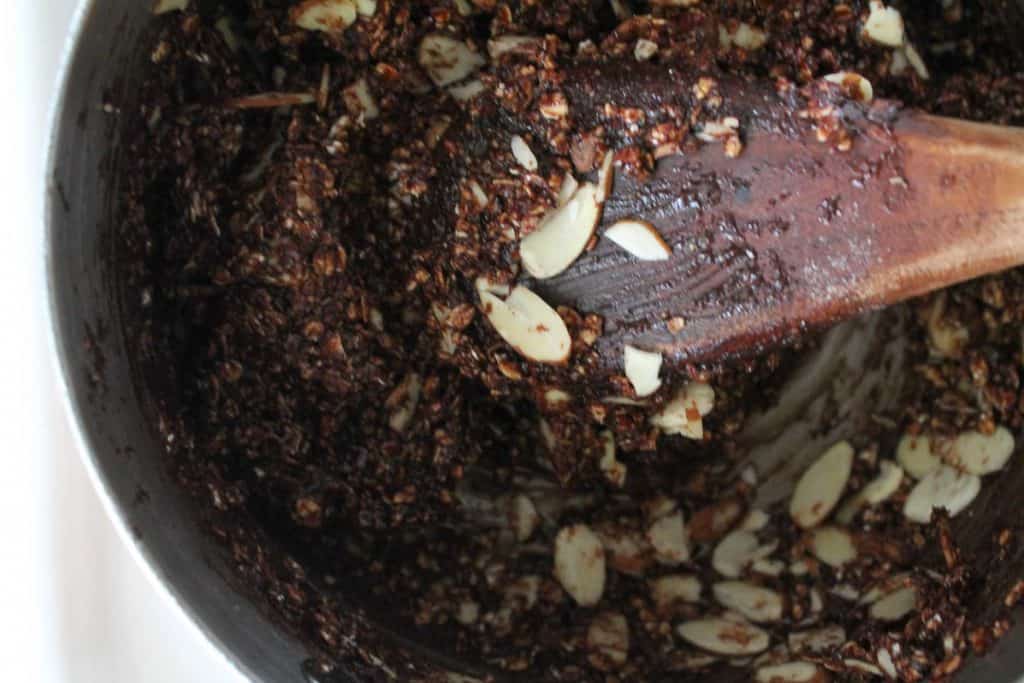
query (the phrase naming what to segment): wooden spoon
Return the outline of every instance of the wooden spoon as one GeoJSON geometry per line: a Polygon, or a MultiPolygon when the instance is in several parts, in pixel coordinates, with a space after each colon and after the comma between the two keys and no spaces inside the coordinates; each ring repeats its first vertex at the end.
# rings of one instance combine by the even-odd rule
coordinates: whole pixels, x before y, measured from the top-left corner
{"type": "MultiPolygon", "coordinates": [[[[576,131],[604,126],[613,148],[630,143],[628,128],[612,113],[628,108],[653,122],[669,107],[685,113],[695,130],[735,116],[743,150],[733,159],[719,142],[684,145],[681,152],[659,159],[651,176],[639,179],[619,170],[596,231],[597,244],[556,277],[524,282],[547,302],[603,316],[606,328],[598,344],[603,356],[620,360],[623,343],[661,352],[668,358],[692,363],[755,354],[815,327],[1024,262],[1024,130],[936,117],[883,101],[856,102],[860,84],[856,76],[839,85],[820,82],[805,88],[699,76],[666,66],[622,62],[573,68],[562,85],[576,131]],[[641,261],[601,235],[620,219],[640,219],[653,226],[673,251],[666,261],[641,261]]],[[[475,122],[469,135],[499,139],[513,133],[541,135],[539,126],[498,113],[487,123],[475,122]]]]}

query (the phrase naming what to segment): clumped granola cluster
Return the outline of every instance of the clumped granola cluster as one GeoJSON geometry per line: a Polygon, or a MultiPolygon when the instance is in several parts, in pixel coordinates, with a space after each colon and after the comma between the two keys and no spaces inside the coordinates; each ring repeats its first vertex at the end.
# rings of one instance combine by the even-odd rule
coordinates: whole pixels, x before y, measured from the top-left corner
{"type": "MultiPolygon", "coordinates": [[[[1024,124],[1024,58],[1011,28],[1024,26],[1016,4],[696,0],[614,1],[160,0],[148,78],[136,100],[119,103],[129,139],[118,241],[137,357],[157,392],[171,463],[230,556],[239,584],[261,597],[324,658],[310,669],[318,677],[340,661],[372,680],[466,680],[396,647],[370,625],[376,617],[476,666],[481,680],[503,669],[537,681],[724,680],[943,680],[1009,628],[1008,615],[1024,590],[1004,573],[1016,558],[1019,520],[992,499],[1012,457],[1024,410],[1020,388],[1024,280],[1017,270],[940,293],[896,310],[879,343],[902,337],[910,363],[896,408],[872,412],[866,428],[829,446],[802,472],[790,496],[765,505],[757,491],[765,477],[742,435],[751,415],[768,408],[814,338],[728,365],[678,363],[646,348],[610,345],[606,319],[546,297],[534,283],[563,272],[603,238],[634,259],[658,261],[701,244],[671,244],[648,222],[622,218],[600,226],[618,177],[643,184],[662,160],[713,144],[729,159],[744,155],[743,123],[730,108],[730,82],[748,77],[772,85],[838,154],[856,144],[838,115],[837,101],[892,97],[940,114],[1024,124]],[[674,69],[686,83],[684,98],[597,102],[580,65],[600,65],[620,79],[674,69]],[[979,527],[971,504],[985,509],[990,527],[979,527]]],[[[658,322],[671,334],[686,328],[686,318],[665,310],[658,322]]]]}

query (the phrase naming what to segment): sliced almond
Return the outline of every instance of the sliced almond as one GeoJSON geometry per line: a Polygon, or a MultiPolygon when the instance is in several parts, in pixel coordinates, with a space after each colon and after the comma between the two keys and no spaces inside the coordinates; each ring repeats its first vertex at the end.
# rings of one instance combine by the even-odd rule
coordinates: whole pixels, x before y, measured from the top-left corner
{"type": "Polygon", "coordinates": [[[759,558],[761,547],[757,538],[752,532],[741,530],[736,530],[725,536],[712,553],[712,567],[723,576],[730,578],[738,578],[749,564],[759,558]]]}
{"type": "Polygon", "coordinates": [[[786,565],[782,560],[762,559],[757,559],[749,566],[752,572],[765,576],[776,577],[781,576],[785,571],[786,565]]]}
{"type": "Polygon", "coordinates": [[[856,588],[849,584],[836,584],[830,591],[831,594],[847,602],[856,602],[861,598],[861,594],[856,588]]]}
{"type": "Polygon", "coordinates": [[[861,660],[847,658],[842,660],[844,664],[848,669],[877,676],[883,676],[882,671],[872,663],[861,660]]]}
{"type": "Polygon", "coordinates": [[[969,331],[957,322],[944,317],[947,301],[947,294],[943,291],[936,294],[929,311],[927,321],[928,339],[932,352],[941,357],[954,358],[960,356],[969,339],[969,331]]]}
{"type": "Polygon", "coordinates": [[[807,529],[816,526],[826,519],[842,495],[850,476],[854,453],[852,446],[845,440],[833,445],[806,471],[797,484],[790,502],[789,513],[798,526],[807,529]]]}
{"type": "Polygon", "coordinates": [[[548,408],[556,408],[564,404],[571,402],[572,397],[566,392],[557,388],[553,388],[545,391],[543,395],[544,403],[548,408]]]}
{"type": "Polygon", "coordinates": [[[854,72],[844,72],[831,73],[823,77],[825,80],[840,86],[846,94],[853,100],[865,103],[870,103],[873,99],[873,87],[869,80],[854,72]]]}
{"type": "Polygon", "coordinates": [[[571,339],[562,317],[538,296],[524,286],[515,286],[504,300],[489,291],[478,289],[484,312],[488,320],[502,338],[519,353],[527,359],[543,363],[558,364],[568,360],[571,348],[571,339]]]}
{"type": "Polygon", "coordinates": [[[604,548],[598,536],[586,525],[578,524],[562,528],[555,539],[554,566],[554,576],[578,605],[586,607],[594,606],[599,602],[604,592],[606,573],[604,548]]]}
{"type": "Polygon", "coordinates": [[[674,498],[659,494],[643,502],[642,506],[644,513],[648,520],[655,521],[676,512],[679,508],[678,503],[674,498]]]}
{"type": "Polygon", "coordinates": [[[783,613],[783,602],[781,596],[773,590],[742,581],[727,581],[714,584],[712,590],[716,600],[719,604],[740,614],[754,622],[773,622],[781,620],[783,613]]]}
{"type": "Polygon", "coordinates": [[[904,52],[908,63],[915,71],[922,80],[929,80],[930,75],[926,65],[922,57],[913,44],[907,43],[904,48],[904,52]]]}
{"type": "Polygon", "coordinates": [[[765,528],[770,521],[770,517],[767,513],[760,509],[752,509],[740,524],[740,528],[749,531],[757,532],[765,528]]]}
{"type": "Polygon", "coordinates": [[[156,1],[153,7],[153,13],[158,15],[174,11],[180,11],[187,8],[189,0],[156,0],[156,1]]]}
{"type": "Polygon", "coordinates": [[[644,535],[637,531],[629,530],[613,526],[599,528],[598,534],[606,552],[607,562],[615,571],[632,576],[641,577],[654,562],[652,548],[644,535]]]}
{"type": "MultiPolygon", "coordinates": [[[[735,498],[726,498],[703,508],[695,512],[688,525],[691,538],[695,541],[701,543],[716,541],[730,531],[738,522],[744,511],[742,502],[735,498]]],[[[755,531],[760,529],[747,529],[755,531]]]]}
{"type": "Polygon", "coordinates": [[[690,557],[689,538],[681,510],[654,521],[648,530],[647,537],[654,550],[656,560],[663,565],[675,566],[687,561],[690,557]]]}
{"type": "Polygon", "coordinates": [[[629,219],[618,221],[604,232],[604,236],[640,260],[650,261],[667,260],[671,255],[672,251],[662,238],[653,225],[645,221],[629,219]]]}
{"type": "Polygon", "coordinates": [[[557,199],[557,206],[561,207],[570,201],[578,189],[580,184],[570,172],[566,174],[560,187],[557,199]]]}
{"type": "Polygon", "coordinates": [[[876,660],[879,666],[882,670],[889,678],[898,680],[899,675],[889,651],[883,648],[878,650],[876,654],[876,660]]]}
{"type": "Polygon", "coordinates": [[[824,683],[829,679],[824,671],[816,665],[808,662],[789,662],[780,664],[766,666],[758,668],[755,673],[754,679],[756,683],[824,683]]]}
{"type": "Polygon", "coordinates": [[[846,632],[842,626],[830,625],[821,628],[797,632],[791,632],[788,636],[788,644],[791,651],[795,654],[805,653],[814,654],[824,654],[839,648],[846,643],[846,632]]]}
{"type": "Polygon", "coordinates": [[[1013,453],[1015,444],[1013,435],[1005,427],[999,426],[990,434],[985,434],[972,430],[959,434],[953,442],[950,454],[950,464],[970,474],[985,475],[1001,470],[1006,464],[1013,453]]]}
{"type": "Polygon", "coordinates": [[[697,651],[683,651],[674,651],[668,655],[667,667],[669,671],[699,671],[705,669],[718,662],[719,659],[709,654],[697,651]]]}
{"type": "Polygon", "coordinates": [[[844,530],[834,526],[825,526],[813,530],[811,537],[811,548],[814,554],[819,560],[832,567],[837,568],[857,558],[857,551],[850,533],[844,530]]]}
{"type": "MultiPolygon", "coordinates": [[[[237,34],[234,29],[232,21],[230,17],[225,16],[220,18],[214,23],[214,27],[221,35],[225,43],[232,52],[238,52],[241,45],[237,34]]],[[[325,89],[322,80],[321,92],[325,89]]]]}
{"type": "Polygon", "coordinates": [[[637,396],[641,398],[649,396],[657,391],[662,386],[659,376],[662,363],[662,356],[660,352],[650,352],[641,350],[629,345],[624,346],[624,364],[625,374],[631,383],[637,396]]]}
{"type": "Polygon", "coordinates": [[[732,31],[724,25],[719,25],[719,44],[724,49],[728,49],[734,46],[747,51],[754,51],[759,49],[767,43],[767,34],[761,29],[741,21],[732,31]]]}
{"type": "Polygon", "coordinates": [[[528,496],[520,494],[509,499],[508,510],[508,517],[509,525],[519,542],[526,542],[533,534],[540,522],[540,517],[533,502],[528,496]]]}
{"type": "Polygon", "coordinates": [[[480,607],[479,603],[468,601],[460,604],[458,609],[455,614],[455,618],[461,625],[471,625],[477,622],[480,612],[480,607]]]}
{"type": "Polygon", "coordinates": [[[746,464],[741,470],[739,474],[741,481],[752,487],[756,487],[758,483],[758,476],[757,469],[751,464],[746,464]]]}
{"type": "Polygon", "coordinates": [[[538,104],[538,110],[545,119],[552,120],[556,120],[561,119],[567,116],[569,112],[569,104],[567,98],[561,93],[549,93],[541,97],[538,104]]]}
{"type": "Polygon", "coordinates": [[[763,667],[787,663],[792,660],[788,647],[785,643],[776,643],[774,646],[757,656],[750,659],[750,667],[756,670],[763,667]]]}
{"type": "Polygon", "coordinates": [[[870,5],[869,15],[864,25],[862,33],[865,38],[875,43],[891,47],[899,47],[903,45],[905,40],[905,29],[903,19],[899,11],[894,8],[888,7],[880,0],[871,0],[870,5]]]}
{"type": "Polygon", "coordinates": [[[588,652],[588,660],[592,666],[602,671],[609,671],[619,668],[625,664],[628,658],[630,639],[627,619],[622,614],[615,612],[604,612],[596,616],[591,623],[587,632],[586,641],[588,652]]]}
{"type": "Polygon", "coordinates": [[[512,35],[502,35],[488,41],[487,47],[489,55],[495,60],[506,54],[524,53],[544,42],[542,38],[530,36],[512,35]]]}
{"type": "Polygon", "coordinates": [[[440,88],[459,81],[473,74],[486,63],[485,59],[463,41],[442,34],[434,33],[426,36],[420,44],[418,51],[418,61],[432,81],[440,88]]]}
{"type": "Polygon", "coordinates": [[[359,125],[378,117],[380,112],[376,101],[369,89],[368,83],[364,77],[345,88],[342,94],[344,103],[349,113],[359,125]]]}
{"type": "Polygon", "coordinates": [[[409,373],[398,387],[394,390],[389,398],[388,403],[396,406],[389,418],[389,425],[395,432],[402,432],[407,429],[413,418],[419,401],[422,384],[422,378],[416,373],[409,373]]]}
{"type": "Polygon", "coordinates": [[[678,603],[695,603],[700,601],[702,590],[701,582],[696,576],[690,575],[675,574],[660,577],[650,581],[651,597],[658,609],[663,612],[678,603]]]}
{"type": "Polygon", "coordinates": [[[888,594],[872,604],[869,610],[869,615],[876,620],[887,621],[899,621],[916,608],[917,594],[916,589],[912,586],[906,586],[888,594]]]}
{"type": "Polygon", "coordinates": [[[706,121],[699,127],[695,133],[696,137],[704,142],[711,143],[728,140],[736,135],[739,128],[739,120],[735,117],[726,117],[722,119],[714,121],[706,121]]]}
{"type": "Polygon", "coordinates": [[[942,464],[942,460],[933,448],[932,439],[926,435],[915,435],[907,433],[902,436],[897,446],[896,458],[899,463],[910,476],[916,479],[920,479],[936,469],[942,464]]]}
{"type": "Polygon", "coordinates": [[[611,431],[603,431],[600,435],[602,442],[602,454],[599,464],[599,468],[608,482],[617,487],[622,488],[625,484],[628,469],[625,464],[617,460],[616,455],[616,445],[614,435],[611,431]]]}
{"type": "Polygon", "coordinates": [[[602,402],[608,404],[613,405],[635,407],[642,407],[648,405],[646,401],[640,401],[629,397],[613,396],[608,396],[601,399],[602,402]]]}
{"type": "Polygon", "coordinates": [[[886,595],[896,591],[903,587],[907,586],[910,579],[910,574],[906,572],[895,574],[875,583],[869,588],[859,600],[858,603],[862,605],[868,605],[876,602],[886,595]]]}
{"type": "Polygon", "coordinates": [[[533,172],[538,169],[538,162],[536,157],[526,141],[520,135],[513,135],[511,139],[511,151],[518,164],[528,171],[533,172]]]}
{"type": "Polygon", "coordinates": [[[485,84],[478,79],[472,79],[456,85],[452,85],[447,88],[447,92],[458,102],[468,102],[484,92],[486,88],[485,84]]]}
{"type": "Polygon", "coordinates": [[[744,22],[740,22],[732,35],[732,44],[742,49],[749,51],[757,50],[764,46],[767,42],[768,36],[762,29],[755,27],[744,22]]]}
{"type": "Polygon", "coordinates": [[[703,439],[703,417],[710,413],[714,402],[714,390],[707,384],[696,382],[690,382],[682,388],[670,402],[666,404],[660,412],[651,417],[650,422],[663,433],[669,435],[678,435],[697,440],[703,439]]]}
{"type": "Polygon", "coordinates": [[[862,507],[878,504],[887,500],[898,491],[903,479],[903,469],[890,461],[884,460],[880,462],[878,475],[851,499],[842,506],[836,515],[836,520],[842,524],[849,524],[862,507]]]}
{"type": "Polygon", "coordinates": [[[755,655],[767,649],[770,643],[769,635],[760,628],[744,621],[722,618],[708,618],[684,622],[678,626],[677,633],[686,641],[702,649],[715,654],[732,656],[755,655]]]}
{"type": "Polygon", "coordinates": [[[597,199],[598,186],[590,183],[583,183],[566,204],[553,210],[546,215],[535,231],[526,236],[520,243],[520,256],[525,269],[533,276],[541,279],[553,277],[567,269],[583,252],[593,235],[600,218],[601,206],[597,199]]]}
{"type": "Polygon", "coordinates": [[[333,33],[342,32],[356,21],[358,11],[355,0],[306,0],[290,10],[290,17],[293,23],[303,29],[333,33]]]}
{"type": "Polygon", "coordinates": [[[931,472],[919,481],[909,494],[904,505],[904,515],[912,521],[925,524],[930,521],[933,509],[945,508],[950,516],[954,517],[969,505],[980,491],[980,479],[977,475],[961,472],[946,465],[942,465],[937,469],[931,472]]]}
{"type": "Polygon", "coordinates": [[[486,208],[489,203],[489,197],[480,184],[475,180],[471,180],[468,182],[468,186],[473,197],[477,204],[481,209],[486,208]]]}
{"type": "Polygon", "coordinates": [[[822,611],[824,607],[823,599],[820,591],[816,587],[812,587],[809,592],[809,608],[812,615],[816,615],[822,611]]]}
{"type": "Polygon", "coordinates": [[[655,42],[645,39],[639,39],[636,43],[634,49],[634,56],[637,61],[646,61],[651,59],[658,51],[658,46],[655,42]]]}
{"type": "Polygon", "coordinates": [[[612,191],[614,183],[614,152],[608,151],[603,158],[598,172],[597,183],[598,190],[596,197],[598,203],[603,204],[610,195],[612,191]]]}
{"type": "Polygon", "coordinates": [[[448,672],[443,679],[443,683],[484,683],[486,682],[478,678],[463,675],[452,672],[448,672]]]}
{"type": "Polygon", "coordinates": [[[897,48],[892,51],[892,57],[889,66],[889,74],[897,76],[902,75],[906,70],[909,65],[905,52],[902,48],[897,48]]]}

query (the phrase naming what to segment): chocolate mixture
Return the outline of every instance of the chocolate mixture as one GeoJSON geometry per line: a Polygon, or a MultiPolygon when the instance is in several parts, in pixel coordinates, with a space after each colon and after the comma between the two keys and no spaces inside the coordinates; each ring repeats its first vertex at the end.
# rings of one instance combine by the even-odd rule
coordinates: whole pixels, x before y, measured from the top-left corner
{"type": "MultiPolygon", "coordinates": [[[[802,476],[791,498],[763,509],[754,504],[760,477],[743,433],[753,414],[772,408],[786,379],[821,342],[815,335],[743,360],[701,365],[670,358],[634,357],[634,371],[611,346],[609,321],[575,301],[545,301],[542,277],[554,266],[527,241],[572,211],[629,215],[607,197],[613,183],[644,185],[660,165],[710,144],[732,159],[743,155],[743,126],[719,112],[728,102],[726,83],[746,78],[787,91],[856,99],[890,98],[943,115],[1024,126],[1024,13],[1014,2],[704,1],[306,0],[160,0],[150,77],[124,115],[131,140],[119,241],[139,363],[155,390],[173,472],[198,500],[206,524],[231,557],[238,582],[321,655],[319,673],[341,663],[370,680],[433,680],[433,666],[387,641],[366,616],[464,662],[482,679],[517,672],[531,681],[718,680],[800,681],[945,678],[1008,628],[1008,610],[1024,592],[1012,580],[982,581],[988,563],[1017,557],[1014,528],[972,529],[964,511],[1009,461],[1024,412],[1020,390],[1024,273],[1014,271],[961,286],[885,313],[879,344],[905,336],[911,367],[895,408],[873,410],[852,440],[835,443],[802,476]],[[687,82],[686,100],[579,103],[601,88],[579,78],[596,65],[624,79],[671,69],[687,82]],[[515,327],[525,315],[532,337],[515,327]]],[[[741,248],[711,248],[737,235],[727,229],[673,237],[669,252],[717,254],[731,266],[751,257],[741,248]]],[[[822,136],[840,154],[857,144],[837,127],[822,136]]],[[[688,321],[666,309],[652,314],[669,334],[688,321]]],[[[606,240],[607,219],[579,251],[606,240]]]]}

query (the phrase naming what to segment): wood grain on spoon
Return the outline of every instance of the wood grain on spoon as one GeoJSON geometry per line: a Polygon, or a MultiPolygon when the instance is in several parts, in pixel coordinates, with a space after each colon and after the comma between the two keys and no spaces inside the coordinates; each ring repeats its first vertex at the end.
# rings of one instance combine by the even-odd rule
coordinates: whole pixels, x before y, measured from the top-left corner
{"type": "Polygon", "coordinates": [[[695,76],[657,65],[613,64],[576,68],[563,85],[578,131],[600,126],[611,109],[627,107],[653,113],[671,106],[690,113],[697,127],[715,117],[736,116],[744,149],[732,159],[715,143],[685,146],[681,152],[659,160],[651,177],[640,180],[620,171],[604,208],[598,236],[621,218],[643,219],[655,227],[673,251],[664,261],[641,261],[604,238],[557,276],[527,283],[547,301],[605,317],[605,332],[598,344],[602,353],[618,360],[624,343],[661,351],[669,358],[690,362],[748,355],[839,319],[1024,262],[1024,131],[930,116],[883,101],[864,105],[838,95],[837,89],[818,83],[817,96],[795,88],[715,79],[714,95],[722,98],[718,108],[695,94],[695,76]],[[822,142],[829,130],[839,136],[822,142]]]}

